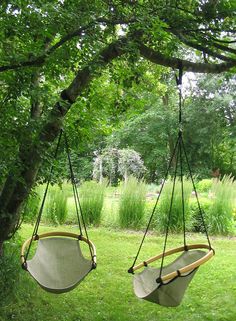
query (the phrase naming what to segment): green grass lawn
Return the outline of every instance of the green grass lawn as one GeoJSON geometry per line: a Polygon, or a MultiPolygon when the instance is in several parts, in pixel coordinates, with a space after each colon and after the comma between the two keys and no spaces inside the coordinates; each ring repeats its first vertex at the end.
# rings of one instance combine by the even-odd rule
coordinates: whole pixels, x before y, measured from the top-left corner
{"type": "MultiPolygon", "coordinates": [[[[43,320],[48,321],[98,321],[102,320],[113,321],[130,321],[134,320],[141,321],[165,321],[169,320],[180,321],[204,321],[208,320],[217,321],[236,321],[236,239],[222,238],[216,238],[212,240],[216,253],[215,257],[199,269],[188,289],[181,305],[176,308],[168,308],[137,299],[133,293],[132,286],[132,275],[127,273],[127,269],[131,266],[142,236],[140,232],[113,230],[103,228],[89,229],[89,236],[95,244],[97,249],[98,263],[97,269],[91,272],[77,288],[68,293],[57,295],[48,293],[42,290],[26,271],[20,271],[20,276],[15,287],[14,295],[3,304],[0,303],[0,320],[35,321],[43,320]]],[[[140,261],[162,251],[163,237],[153,235],[149,235],[142,253],[140,261]]],[[[22,239],[28,238],[32,232],[32,225],[23,225],[20,231],[22,239]]],[[[182,236],[176,235],[170,237],[169,247],[177,246],[182,243],[182,236]]],[[[189,243],[204,241],[203,236],[197,234],[189,236],[189,243]]],[[[75,232],[77,227],[64,227],[57,228],[75,232]]],[[[42,225],[41,231],[53,229],[42,225]]],[[[19,256],[18,249],[14,255],[19,256]]]]}

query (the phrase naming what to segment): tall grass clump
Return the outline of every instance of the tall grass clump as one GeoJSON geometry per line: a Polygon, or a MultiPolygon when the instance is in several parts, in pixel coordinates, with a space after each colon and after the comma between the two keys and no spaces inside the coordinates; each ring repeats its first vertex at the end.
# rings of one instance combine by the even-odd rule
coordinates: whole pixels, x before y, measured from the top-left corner
{"type": "MultiPolygon", "coordinates": [[[[157,208],[157,223],[156,221],[157,229],[161,232],[165,232],[167,227],[170,207],[171,197],[173,184],[173,180],[169,178],[165,184],[162,193],[160,197],[159,204],[157,208]]],[[[179,232],[183,231],[183,218],[182,201],[182,197],[181,182],[179,178],[176,178],[175,189],[169,225],[169,231],[174,232],[179,232]]],[[[190,180],[184,177],[183,179],[184,193],[184,199],[185,221],[186,229],[190,229],[191,222],[190,211],[190,207],[189,205],[190,201],[190,197],[192,189],[192,184],[190,180]]]]}
{"type": "Polygon", "coordinates": [[[64,192],[63,186],[62,186],[55,185],[50,188],[47,198],[46,205],[46,220],[56,225],[65,223],[67,216],[68,212],[67,207],[67,194],[65,190],[64,192]]]}
{"type": "Polygon", "coordinates": [[[103,183],[99,183],[95,181],[87,181],[82,184],[79,190],[82,213],[86,224],[89,224],[97,226],[100,224],[101,220],[101,216],[104,200],[105,190],[107,183],[106,181],[103,181],[103,183]]]}
{"type": "Polygon", "coordinates": [[[132,228],[136,228],[141,227],[145,211],[146,189],[146,185],[143,181],[138,181],[136,178],[132,176],[128,178],[127,183],[123,187],[121,194],[120,202],[119,207],[119,218],[121,228],[127,227],[132,228]]]}
{"type": "Polygon", "coordinates": [[[212,203],[207,216],[207,223],[209,231],[213,234],[221,234],[226,235],[232,232],[233,222],[233,210],[235,205],[236,197],[236,183],[231,175],[225,175],[221,180],[214,180],[211,191],[212,203]]]}
{"type": "Polygon", "coordinates": [[[199,210],[199,208],[196,197],[192,198],[192,199],[190,203],[190,207],[192,224],[191,230],[194,232],[198,232],[205,233],[205,227],[203,221],[206,222],[207,220],[207,213],[209,213],[209,210],[212,204],[212,202],[210,199],[201,197],[199,200],[201,209],[201,213],[199,210]]]}

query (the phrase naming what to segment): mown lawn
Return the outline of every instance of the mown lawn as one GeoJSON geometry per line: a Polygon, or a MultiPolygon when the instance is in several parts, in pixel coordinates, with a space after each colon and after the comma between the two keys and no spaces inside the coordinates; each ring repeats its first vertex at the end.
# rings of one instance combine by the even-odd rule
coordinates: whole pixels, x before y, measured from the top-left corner
{"type": "MultiPolygon", "coordinates": [[[[92,271],[76,289],[68,293],[57,295],[44,292],[28,274],[22,270],[15,291],[15,295],[2,306],[0,312],[0,320],[35,321],[43,320],[48,321],[58,320],[63,321],[99,321],[103,320],[112,321],[130,321],[134,320],[141,321],[165,321],[169,320],[182,321],[232,321],[236,320],[236,238],[213,238],[212,242],[216,252],[215,257],[200,268],[189,287],[181,305],[176,308],[167,308],[137,299],[134,295],[132,289],[132,275],[128,274],[127,270],[131,265],[143,233],[129,231],[113,230],[103,228],[89,229],[89,236],[96,246],[98,258],[98,265],[96,270],[92,271]]],[[[149,235],[144,248],[140,261],[162,251],[163,236],[149,235]]],[[[23,225],[20,232],[23,239],[29,237],[32,231],[32,225],[23,225]]],[[[170,236],[170,247],[179,245],[182,241],[182,236],[170,236]]],[[[190,236],[190,242],[203,242],[204,236],[196,234],[190,236]]],[[[76,227],[63,227],[63,230],[76,231],[76,227]]],[[[41,231],[52,229],[48,227],[41,227],[41,231]]],[[[18,250],[14,255],[19,255],[18,250]]]]}

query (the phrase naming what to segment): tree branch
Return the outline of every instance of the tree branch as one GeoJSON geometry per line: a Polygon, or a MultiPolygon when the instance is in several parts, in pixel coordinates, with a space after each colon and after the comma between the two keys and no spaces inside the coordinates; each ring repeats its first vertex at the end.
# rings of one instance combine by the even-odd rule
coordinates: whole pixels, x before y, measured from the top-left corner
{"type": "MultiPolygon", "coordinates": [[[[228,29],[224,29],[214,28],[208,27],[210,28],[203,28],[187,29],[182,29],[178,28],[178,32],[179,31],[183,34],[185,34],[186,32],[186,34],[194,32],[208,32],[206,31],[215,32],[224,32],[229,33],[236,34],[236,30],[228,29]]],[[[172,27],[168,28],[167,29],[167,30],[172,32],[173,31],[177,30],[176,28],[172,27]]]]}
{"type": "Polygon", "coordinates": [[[197,73],[220,73],[228,70],[231,68],[236,66],[236,61],[226,62],[218,64],[198,63],[196,63],[189,61],[177,58],[168,57],[159,52],[155,51],[152,49],[142,44],[138,45],[140,52],[140,54],[147,59],[154,63],[164,66],[178,69],[182,63],[182,66],[185,71],[189,71],[197,73]]]}
{"type": "Polygon", "coordinates": [[[210,44],[213,44],[211,45],[221,50],[235,54],[236,54],[236,49],[231,48],[217,43],[215,42],[214,42],[210,44]]]}
{"type": "MultiPolygon", "coordinates": [[[[210,49],[210,48],[206,46],[208,45],[204,46],[193,41],[185,38],[184,36],[179,33],[175,31],[174,30],[173,34],[179,38],[177,39],[179,39],[188,46],[192,48],[196,49],[202,52],[206,53],[215,58],[217,58],[223,61],[230,62],[236,61],[236,60],[230,57],[225,56],[210,49]]],[[[228,47],[222,46],[223,47],[227,48],[228,47]]],[[[220,44],[219,46],[221,46],[220,44]]],[[[216,45],[215,47],[217,47],[216,45]]]]}
{"type": "Polygon", "coordinates": [[[33,59],[9,65],[0,66],[0,73],[5,71],[18,69],[24,67],[38,67],[43,65],[48,57],[57,49],[61,47],[62,45],[76,37],[79,37],[85,31],[97,24],[102,23],[109,25],[125,24],[132,23],[136,22],[136,19],[132,19],[128,20],[124,19],[119,19],[111,21],[105,18],[98,18],[84,26],[79,28],[73,32],[69,33],[60,39],[57,43],[50,47],[45,51],[45,53],[38,57],[33,58],[33,59]]]}
{"type": "Polygon", "coordinates": [[[46,55],[42,55],[32,60],[21,62],[11,65],[0,66],[0,72],[4,72],[5,71],[18,69],[24,67],[37,67],[42,66],[45,61],[46,55]]]}
{"type": "Polygon", "coordinates": [[[220,39],[212,37],[211,38],[212,40],[216,42],[229,44],[234,43],[236,43],[236,40],[228,40],[220,39]]]}

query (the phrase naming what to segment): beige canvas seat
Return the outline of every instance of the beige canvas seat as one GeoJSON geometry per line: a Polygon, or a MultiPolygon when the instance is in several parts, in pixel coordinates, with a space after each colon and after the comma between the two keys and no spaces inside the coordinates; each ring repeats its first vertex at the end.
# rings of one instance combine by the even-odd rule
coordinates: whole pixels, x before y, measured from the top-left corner
{"type": "Polygon", "coordinates": [[[183,251],[173,262],[163,267],[162,269],[148,266],[148,264],[163,258],[163,254],[158,255],[149,259],[148,260],[137,265],[132,268],[133,272],[145,266],[146,266],[144,270],[134,275],[133,282],[134,292],[137,297],[161,305],[171,307],[178,306],[181,302],[185,292],[188,286],[200,265],[201,265],[210,259],[214,254],[214,250],[207,245],[203,244],[187,245],[187,250],[183,247],[172,249],[164,253],[164,256],[168,256],[183,251]]]}
{"type": "Polygon", "coordinates": [[[95,252],[95,248],[92,242],[83,237],[78,238],[78,235],[72,233],[58,232],[44,234],[40,235],[37,244],[37,248],[33,258],[23,262],[25,249],[29,243],[30,239],[25,242],[22,249],[22,261],[25,266],[25,268],[44,290],[55,293],[61,293],[69,291],[76,287],[94,267],[96,253],[95,252]],[[93,260],[86,259],[82,254],[80,245],[81,241],[87,242],[92,250],[93,260]]]}
{"type": "MultiPolygon", "coordinates": [[[[196,272],[198,268],[195,268],[186,273],[184,273],[180,276],[177,276],[170,280],[165,281],[162,283],[157,283],[156,279],[157,280],[160,274],[160,268],[146,267],[143,271],[139,273],[134,275],[133,283],[135,295],[139,298],[144,299],[164,306],[173,307],[178,306],[181,302],[185,292],[188,286],[196,272]]],[[[164,267],[162,271],[163,275],[167,275],[168,274],[176,271],[188,265],[193,263],[199,259],[205,256],[205,252],[200,250],[194,250],[192,251],[186,251],[179,256],[175,261],[168,265],[164,267]]]]}

